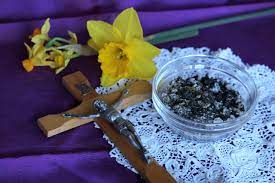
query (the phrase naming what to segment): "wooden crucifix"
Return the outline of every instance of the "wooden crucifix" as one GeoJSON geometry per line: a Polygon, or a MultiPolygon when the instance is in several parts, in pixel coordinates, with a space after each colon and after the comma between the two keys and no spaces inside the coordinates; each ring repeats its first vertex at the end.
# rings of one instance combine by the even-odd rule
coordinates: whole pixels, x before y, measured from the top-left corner
{"type": "Polygon", "coordinates": [[[87,123],[94,121],[97,123],[100,128],[109,138],[127,159],[131,164],[148,183],[174,183],[176,182],[171,175],[152,158],[151,158],[150,162],[146,161],[141,155],[139,151],[130,143],[128,139],[116,130],[112,124],[105,119],[101,118],[88,119],[70,118],[65,118],[62,114],[67,113],[79,115],[85,115],[94,114],[96,111],[92,105],[93,101],[97,100],[101,100],[105,102],[109,105],[113,105],[115,109],[119,111],[133,105],[143,101],[151,97],[151,86],[149,82],[140,80],[132,83],[122,90],[113,92],[109,94],[103,95],[97,94],[90,84],[87,78],[80,72],[76,72],[62,78],[63,84],[66,88],[77,100],[81,102],[78,106],[65,112],[58,114],[51,114],[38,119],[38,125],[47,137],[51,137],[58,134],[87,123]]]}
{"type": "Polygon", "coordinates": [[[69,113],[81,115],[86,115],[96,113],[91,106],[92,101],[97,99],[101,99],[111,105],[116,104],[116,109],[121,110],[138,103],[143,101],[151,97],[151,85],[146,81],[137,81],[128,85],[124,90],[116,91],[109,94],[101,95],[97,94],[90,84],[88,80],[80,71],[71,74],[63,77],[62,80],[64,86],[81,104],[74,108],[62,113],[58,114],[51,114],[38,119],[38,124],[41,129],[47,137],[50,137],[69,130],[82,125],[93,121],[93,119],[81,119],[73,118],[69,119],[62,116],[63,113],[69,113]],[[123,91],[127,91],[127,95],[123,94],[123,91]]]}

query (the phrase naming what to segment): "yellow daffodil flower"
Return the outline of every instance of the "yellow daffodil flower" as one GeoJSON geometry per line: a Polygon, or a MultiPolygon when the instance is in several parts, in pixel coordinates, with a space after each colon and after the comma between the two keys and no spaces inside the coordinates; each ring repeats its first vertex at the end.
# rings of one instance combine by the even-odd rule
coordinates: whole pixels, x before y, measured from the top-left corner
{"type": "Polygon", "coordinates": [[[33,34],[30,36],[31,40],[34,44],[31,48],[26,42],[25,45],[28,51],[28,59],[23,60],[22,64],[26,71],[29,72],[33,70],[34,66],[48,66],[53,69],[55,69],[56,74],[60,73],[69,63],[72,58],[79,56],[79,54],[75,52],[74,45],[78,45],[77,42],[77,37],[75,33],[68,31],[69,36],[71,40],[67,40],[62,38],[54,38],[56,39],[51,41],[60,40],[67,43],[59,47],[49,46],[45,44],[52,40],[51,39],[48,34],[50,30],[50,23],[48,18],[44,23],[40,29],[38,28],[34,29],[33,34]]]}
{"type": "Polygon", "coordinates": [[[98,51],[99,54],[98,59],[101,64],[102,73],[101,82],[101,86],[109,86],[113,84],[117,81],[122,78],[131,78],[144,79],[148,80],[152,78],[156,71],[156,67],[152,59],[159,54],[160,50],[154,46],[143,40],[143,32],[138,16],[136,12],[133,8],[128,8],[118,15],[112,25],[102,21],[94,21],[92,20],[87,22],[87,27],[89,34],[91,38],[88,42],[89,46],[98,51]]]}
{"type": "Polygon", "coordinates": [[[75,58],[76,56],[75,52],[71,50],[68,50],[62,51],[55,48],[48,48],[46,49],[45,47],[41,46],[34,45],[33,48],[29,47],[26,43],[25,46],[27,47],[29,58],[24,60],[22,63],[26,71],[29,72],[33,70],[34,66],[48,66],[53,69],[55,69],[56,74],[60,73],[60,72],[66,68],[69,63],[71,59],[75,58]]]}
{"type": "Polygon", "coordinates": [[[52,68],[56,67],[55,66],[55,63],[46,60],[50,57],[49,56],[46,52],[46,48],[44,46],[45,41],[49,40],[48,31],[49,33],[50,27],[50,23],[48,18],[44,23],[41,29],[41,30],[38,28],[34,29],[31,39],[34,44],[32,48],[27,44],[25,43],[28,53],[28,59],[23,60],[22,64],[26,71],[29,72],[33,70],[34,66],[49,66],[52,68]]]}

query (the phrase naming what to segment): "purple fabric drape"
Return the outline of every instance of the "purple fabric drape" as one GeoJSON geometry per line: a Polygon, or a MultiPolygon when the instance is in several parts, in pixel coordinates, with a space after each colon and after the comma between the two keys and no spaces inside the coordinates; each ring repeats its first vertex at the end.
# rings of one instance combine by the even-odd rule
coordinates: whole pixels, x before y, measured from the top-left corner
{"type": "MultiPolygon", "coordinates": [[[[51,17],[52,30],[49,34],[65,36],[67,29],[77,33],[82,44],[89,38],[86,29],[86,21],[90,19],[102,20],[112,22],[119,11],[132,6],[138,10],[145,34],[148,34],[168,29],[214,19],[272,7],[275,7],[275,2],[269,1],[250,1],[202,0],[194,1],[190,0],[184,1],[179,0],[149,1],[145,0],[137,1],[125,0],[121,1],[85,0],[80,1],[70,0],[65,1],[47,0],[42,1],[28,0],[17,1],[13,0],[2,0],[0,7],[0,48],[1,52],[0,71],[1,84],[0,89],[0,118],[0,182],[15,183],[30,183],[45,182],[58,183],[62,181],[69,183],[79,182],[102,183],[126,183],[139,181],[138,176],[117,163],[114,159],[109,157],[108,152],[111,148],[102,137],[102,132],[91,125],[86,125],[70,131],[48,139],[44,136],[37,126],[36,119],[47,114],[61,112],[78,104],[66,91],[61,84],[61,77],[72,72],[80,70],[89,78],[93,86],[97,86],[99,82],[100,72],[96,57],[85,57],[76,59],[57,77],[49,68],[36,68],[32,73],[27,73],[22,69],[21,60],[27,56],[23,43],[34,28],[40,26],[46,17],[51,17]]],[[[158,45],[161,48],[170,48],[174,46],[183,47],[193,46],[198,47],[206,46],[214,50],[220,48],[229,47],[245,61],[250,64],[265,64],[274,69],[275,65],[274,61],[275,41],[275,16],[272,15],[206,29],[201,31],[199,36],[185,40],[158,45]]]]}

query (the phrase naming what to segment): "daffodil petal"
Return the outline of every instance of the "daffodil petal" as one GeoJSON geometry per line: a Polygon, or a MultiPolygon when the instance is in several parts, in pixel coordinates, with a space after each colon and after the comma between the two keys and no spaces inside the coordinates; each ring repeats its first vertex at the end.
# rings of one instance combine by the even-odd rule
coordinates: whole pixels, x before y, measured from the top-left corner
{"type": "Polygon", "coordinates": [[[64,64],[62,67],[58,67],[55,71],[56,74],[58,74],[66,68],[73,57],[74,55],[74,51],[68,50],[70,51],[66,51],[62,53],[65,59],[64,64]]]}
{"type": "Polygon", "coordinates": [[[44,44],[44,41],[50,40],[49,39],[48,35],[44,34],[37,34],[39,35],[34,35],[36,36],[32,37],[31,41],[35,44],[44,44]]]}
{"type": "Polygon", "coordinates": [[[100,49],[97,45],[92,38],[88,40],[87,44],[92,48],[98,51],[100,49]]]}
{"type": "Polygon", "coordinates": [[[28,44],[24,43],[24,44],[27,49],[28,53],[28,57],[31,58],[33,54],[32,55],[32,50],[28,44]]]}
{"type": "Polygon", "coordinates": [[[125,49],[126,52],[129,58],[129,62],[128,67],[130,73],[130,77],[132,78],[136,78],[149,80],[150,79],[155,75],[156,71],[156,67],[153,61],[153,58],[157,56],[160,52],[160,50],[154,46],[144,41],[136,39],[135,39],[131,41],[131,42],[125,49]]]}
{"type": "Polygon", "coordinates": [[[65,69],[65,67],[61,67],[55,70],[56,75],[57,74],[58,74],[65,69]]]}
{"type": "Polygon", "coordinates": [[[121,36],[119,30],[111,25],[105,22],[101,21],[94,21],[92,20],[87,22],[87,27],[89,34],[92,38],[98,49],[99,47],[99,49],[103,47],[105,43],[113,42],[117,42],[121,41],[121,36]]]}
{"type": "Polygon", "coordinates": [[[114,84],[121,79],[123,78],[121,77],[112,77],[106,74],[102,73],[101,80],[100,78],[101,82],[101,86],[105,87],[110,86],[114,84]]]}
{"type": "Polygon", "coordinates": [[[32,53],[34,57],[37,55],[42,53],[43,52],[44,52],[45,47],[44,49],[43,45],[36,44],[34,45],[33,45],[32,49],[32,53]]]}
{"type": "Polygon", "coordinates": [[[41,34],[48,34],[48,33],[50,29],[50,18],[47,18],[44,23],[42,27],[41,28],[41,34]]]}
{"type": "Polygon", "coordinates": [[[47,60],[51,57],[46,53],[46,49],[43,46],[39,45],[34,45],[33,50],[33,55],[35,55],[31,58],[30,58],[34,66],[50,66],[51,68],[55,68],[56,66],[56,64],[54,62],[50,61],[47,60]]]}
{"type": "Polygon", "coordinates": [[[78,40],[76,34],[74,32],[68,31],[69,37],[70,35],[71,40],[70,40],[72,44],[77,44],[78,40]]]}
{"type": "Polygon", "coordinates": [[[37,58],[33,58],[35,59],[32,59],[33,65],[36,66],[48,66],[52,68],[52,69],[56,68],[56,64],[54,62],[45,60],[41,60],[37,58]]]}
{"type": "Polygon", "coordinates": [[[139,39],[143,39],[143,33],[142,26],[141,26],[137,12],[132,8],[129,8],[125,10],[118,15],[113,24],[113,26],[117,28],[121,33],[122,37],[123,37],[124,41],[128,42],[132,39],[134,38],[139,39]]]}
{"type": "Polygon", "coordinates": [[[51,68],[55,68],[56,66],[56,64],[54,62],[50,61],[48,61],[49,57],[50,56],[46,54],[41,52],[42,53],[37,54],[35,57],[31,58],[32,62],[34,66],[50,66],[51,68]]]}

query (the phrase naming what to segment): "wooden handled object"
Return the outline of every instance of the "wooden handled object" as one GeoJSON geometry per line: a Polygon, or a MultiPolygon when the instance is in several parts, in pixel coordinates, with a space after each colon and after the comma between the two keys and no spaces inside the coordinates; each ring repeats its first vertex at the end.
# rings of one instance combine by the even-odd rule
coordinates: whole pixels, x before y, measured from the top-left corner
{"type": "Polygon", "coordinates": [[[74,108],[63,112],[59,114],[51,114],[38,119],[38,125],[47,137],[50,137],[69,130],[76,127],[86,124],[93,121],[93,119],[64,118],[62,115],[63,113],[67,113],[83,115],[91,114],[95,113],[91,105],[95,99],[101,99],[110,105],[115,104],[115,108],[118,110],[124,109],[132,105],[136,104],[145,100],[151,97],[151,85],[146,81],[142,81],[142,80],[131,83],[124,89],[120,91],[116,91],[109,94],[103,95],[98,95],[92,87],[86,77],[80,72],[77,72],[63,77],[63,84],[66,88],[77,100],[81,101],[81,104],[74,108]]]}

